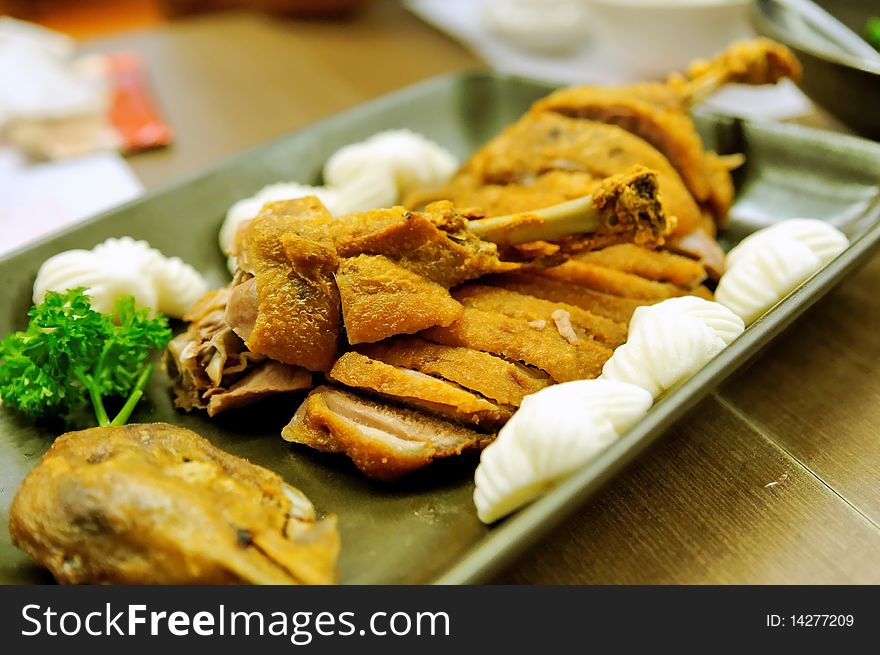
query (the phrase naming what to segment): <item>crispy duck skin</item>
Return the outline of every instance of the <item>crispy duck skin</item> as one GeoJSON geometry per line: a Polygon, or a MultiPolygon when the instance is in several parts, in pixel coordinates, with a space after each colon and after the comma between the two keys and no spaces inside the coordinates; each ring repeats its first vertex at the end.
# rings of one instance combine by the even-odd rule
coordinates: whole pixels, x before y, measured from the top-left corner
{"type": "Polygon", "coordinates": [[[532,324],[533,328],[543,323],[553,329],[555,313],[566,312],[578,338],[591,338],[612,349],[626,342],[627,326],[573,305],[545,300],[497,287],[475,284],[467,284],[455,290],[453,296],[466,307],[503,314],[510,317],[525,320],[532,324]]]}
{"type": "Polygon", "coordinates": [[[482,281],[488,284],[550,301],[565,303],[576,306],[619,323],[627,325],[635,309],[640,306],[654,304],[658,300],[643,300],[620,297],[537,275],[515,274],[506,274],[501,276],[492,276],[482,281]]]}
{"type": "Polygon", "coordinates": [[[496,244],[478,238],[468,230],[469,216],[457,210],[448,201],[430,204],[423,212],[411,212],[401,207],[374,210],[344,217],[334,229],[333,238],[340,257],[352,258],[361,255],[382,255],[407,270],[446,288],[450,288],[468,280],[487,274],[517,270],[517,263],[501,262],[496,244]]]}
{"type": "Polygon", "coordinates": [[[659,282],[666,282],[685,289],[691,289],[700,285],[707,277],[705,269],[700,263],[690,258],[663,251],[640,248],[631,244],[622,244],[578,255],[574,260],[598,265],[659,282]]]}
{"type": "MultiPolygon", "coordinates": [[[[710,156],[704,151],[702,142],[690,117],[683,107],[659,107],[648,100],[643,100],[635,88],[582,87],[561,90],[538,102],[532,110],[555,112],[572,118],[585,119],[618,126],[649,143],[667,158],[698,203],[709,205],[714,218],[719,221],[726,217],[734,196],[733,182],[728,172],[728,160],[710,156]]],[[[693,228],[697,224],[688,224],[693,228]]]]}
{"type": "Polygon", "coordinates": [[[371,358],[396,367],[401,367],[448,380],[482,395],[502,405],[519,406],[524,396],[536,392],[553,382],[547,375],[524,366],[484,352],[467,348],[447,346],[433,343],[417,337],[402,336],[362,346],[357,349],[371,358]]]}
{"type": "Polygon", "coordinates": [[[635,275],[583,261],[569,261],[559,266],[535,271],[539,275],[552,279],[575,284],[608,294],[624,297],[651,300],[662,300],[687,294],[686,290],[671,284],[648,280],[635,275]]]}
{"type": "Polygon", "coordinates": [[[356,352],[348,352],[341,356],[327,376],[333,381],[369,393],[374,393],[402,404],[425,410],[458,422],[492,430],[501,427],[512,415],[512,408],[500,406],[451,382],[439,379],[414,370],[391,365],[356,352]]]}
{"type": "Polygon", "coordinates": [[[334,518],[318,520],[309,499],[273,473],[220,450],[190,430],[161,423],[96,428],[61,435],[24,480],[10,508],[9,527],[13,543],[50,570],[60,583],[189,584],[326,584],[334,582],[339,540],[334,518]]]}
{"type": "Polygon", "coordinates": [[[433,327],[423,332],[422,336],[438,344],[471,348],[507,358],[543,370],[558,382],[595,378],[599,375],[605,362],[613,351],[588,337],[571,340],[557,330],[530,324],[528,320],[507,316],[500,313],[465,307],[460,318],[447,327],[433,327]]]}
{"type": "Polygon", "coordinates": [[[784,78],[799,78],[801,66],[786,47],[767,39],[739,42],[711,60],[696,62],[689,68],[687,80],[674,76],[665,83],[643,83],[628,87],[573,87],[560,90],[535,103],[531,111],[535,113],[547,111],[617,125],[640,137],[660,151],[676,169],[697,201],[708,206],[716,222],[722,225],[733,201],[734,189],[729,170],[741,160],[719,157],[713,152],[704,150],[702,142],[688,113],[689,108],[725,84],[736,83],[756,85],[773,84],[784,78]]]}
{"type": "Polygon", "coordinates": [[[664,213],[677,219],[673,236],[685,234],[700,226],[702,219],[700,209],[678,173],[664,156],[651,145],[620,127],[599,122],[572,118],[551,112],[526,115],[478,150],[444,190],[443,195],[459,206],[476,207],[491,216],[505,213],[488,204],[489,197],[481,197],[479,189],[485,185],[520,184],[519,193],[525,202],[513,211],[529,211],[543,207],[547,201],[547,185],[536,186],[535,180],[553,171],[563,171],[582,174],[579,182],[587,189],[592,180],[596,185],[610,176],[627,172],[635,166],[644,166],[656,172],[664,213]],[[534,186],[535,192],[531,200],[523,191],[534,186]]]}
{"type": "MultiPolygon", "coordinates": [[[[338,349],[341,323],[339,296],[334,277],[339,260],[328,234],[331,216],[315,197],[266,204],[258,216],[243,226],[237,238],[240,269],[255,277],[258,306],[246,343],[248,349],[287,364],[298,365],[313,371],[328,371],[335,360],[338,349]]],[[[246,328],[233,324],[233,330],[248,333],[246,328]]]]}
{"type": "Polygon", "coordinates": [[[426,466],[436,459],[481,449],[494,439],[494,435],[478,432],[457,424],[413,410],[395,407],[363,398],[355,394],[330,387],[319,387],[310,393],[290,422],[282,431],[282,437],[287,441],[306,445],[320,451],[346,454],[367,477],[385,481],[392,481],[426,466]]]}
{"type": "Polygon", "coordinates": [[[448,325],[461,315],[462,306],[451,297],[446,288],[400,266],[386,257],[379,255],[360,255],[342,261],[336,276],[349,344],[369,343],[399,334],[411,334],[434,325],[448,325]]]}

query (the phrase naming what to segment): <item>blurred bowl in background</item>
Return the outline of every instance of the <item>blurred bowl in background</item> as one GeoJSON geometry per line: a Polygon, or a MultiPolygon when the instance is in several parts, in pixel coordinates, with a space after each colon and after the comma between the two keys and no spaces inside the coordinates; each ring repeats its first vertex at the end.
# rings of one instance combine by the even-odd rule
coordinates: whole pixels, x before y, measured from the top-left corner
{"type": "Polygon", "coordinates": [[[548,55],[563,55],[583,44],[589,37],[588,8],[584,0],[486,0],[483,8],[482,21],[489,30],[522,48],[537,53],[548,55]]]}
{"type": "MultiPolygon", "coordinates": [[[[857,132],[874,139],[880,139],[880,67],[855,54],[847,53],[847,45],[834,37],[824,26],[794,11],[786,3],[775,0],[757,0],[752,13],[752,20],[756,30],[761,34],[785,44],[795,52],[803,66],[803,75],[798,84],[807,95],[857,132]]],[[[873,3],[854,0],[836,0],[818,3],[857,33],[862,32],[869,18],[880,13],[880,6],[873,3]]]]}
{"type": "Polygon", "coordinates": [[[592,32],[603,44],[607,52],[628,71],[639,77],[660,78],[671,72],[685,69],[694,59],[710,57],[722,50],[734,40],[750,37],[749,12],[751,0],[587,0],[595,20],[592,32]]]}

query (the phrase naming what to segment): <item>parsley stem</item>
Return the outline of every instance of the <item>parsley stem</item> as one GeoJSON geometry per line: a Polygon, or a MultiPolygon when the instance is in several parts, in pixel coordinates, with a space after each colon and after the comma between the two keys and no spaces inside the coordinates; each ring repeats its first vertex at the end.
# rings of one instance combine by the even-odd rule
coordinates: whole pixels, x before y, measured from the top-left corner
{"type": "Polygon", "coordinates": [[[90,377],[77,368],[74,368],[74,374],[87,390],[99,425],[103,427],[110,425],[110,420],[103,404],[100,392],[95,387],[90,377]]]}
{"type": "Polygon", "coordinates": [[[152,364],[147,364],[142,371],[132,392],[119,412],[109,424],[113,426],[120,426],[125,424],[128,420],[138,402],[143,395],[143,389],[152,373],[153,368],[152,364]]]}

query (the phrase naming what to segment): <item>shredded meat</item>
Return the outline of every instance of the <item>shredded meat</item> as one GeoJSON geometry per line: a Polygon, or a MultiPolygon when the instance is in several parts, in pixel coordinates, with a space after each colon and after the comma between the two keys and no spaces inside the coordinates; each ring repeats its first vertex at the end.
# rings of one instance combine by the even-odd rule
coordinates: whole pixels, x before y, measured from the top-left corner
{"type": "Polygon", "coordinates": [[[204,409],[212,416],[227,410],[253,403],[267,396],[311,388],[311,374],[304,369],[269,360],[263,355],[249,351],[242,340],[227,323],[227,302],[232,294],[229,288],[210,292],[196,303],[184,319],[190,322],[187,330],[172,339],[165,351],[163,361],[165,369],[174,382],[175,405],[183,410],[204,409]]]}

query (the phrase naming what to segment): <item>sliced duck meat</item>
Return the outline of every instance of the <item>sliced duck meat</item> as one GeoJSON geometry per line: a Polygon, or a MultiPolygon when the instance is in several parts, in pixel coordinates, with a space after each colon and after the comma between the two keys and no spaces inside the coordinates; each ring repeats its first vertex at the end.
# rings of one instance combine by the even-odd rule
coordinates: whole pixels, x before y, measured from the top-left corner
{"type": "Polygon", "coordinates": [[[707,276],[705,268],[698,262],[690,258],[663,251],[641,248],[632,244],[622,244],[578,255],[575,260],[610,268],[651,280],[673,284],[685,289],[692,289],[703,283],[707,276]]]}
{"type": "Polygon", "coordinates": [[[658,300],[647,300],[619,297],[574,284],[560,281],[533,274],[517,274],[490,277],[483,280],[488,284],[550,301],[569,304],[610,319],[620,324],[628,325],[633,312],[639,306],[653,304],[658,300]]]}
{"type": "Polygon", "coordinates": [[[612,295],[629,298],[649,300],[662,300],[685,295],[688,291],[674,285],[645,279],[635,275],[583,261],[569,261],[559,266],[535,271],[538,275],[560,281],[574,284],[612,295]]]}
{"type": "Polygon", "coordinates": [[[309,389],[313,386],[311,372],[301,367],[293,366],[272,360],[268,360],[259,364],[226,390],[219,388],[208,396],[207,410],[208,416],[214,416],[225,411],[249,405],[271,396],[309,389]]]}
{"type": "Polygon", "coordinates": [[[515,318],[523,319],[536,324],[530,327],[537,327],[542,320],[546,323],[555,321],[554,314],[562,312],[567,316],[578,339],[591,337],[600,343],[613,349],[626,341],[627,329],[626,325],[570,304],[549,301],[498,287],[474,284],[460,286],[452,295],[466,307],[496,312],[515,318]]]}
{"type": "Polygon", "coordinates": [[[390,481],[427,466],[434,460],[481,449],[494,439],[494,435],[475,431],[458,424],[413,410],[395,407],[361,397],[353,393],[329,387],[319,387],[311,392],[282,432],[282,437],[290,442],[306,445],[320,451],[346,454],[367,477],[390,481]]]}
{"type": "Polygon", "coordinates": [[[396,367],[401,367],[448,380],[480,394],[502,405],[519,406],[524,396],[536,392],[552,383],[552,379],[540,370],[477,350],[436,344],[417,337],[397,337],[374,344],[361,346],[357,349],[370,357],[396,367]]]}
{"type": "Polygon", "coordinates": [[[410,369],[391,365],[356,352],[347,352],[338,360],[328,375],[330,379],[340,384],[378,395],[418,409],[422,409],[459,422],[490,430],[498,429],[512,416],[512,408],[500,406],[481,396],[450,382],[410,369]]]}
{"type": "Polygon", "coordinates": [[[552,327],[531,325],[529,321],[504,315],[500,313],[465,307],[460,318],[447,327],[433,327],[421,333],[427,339],[444,345],[465,347],[484,351],[538,368],[546,372],[557,382],[595,378],[601,373],[602,367],[613,352],[587,335],[573,344],[552,327]]]}

